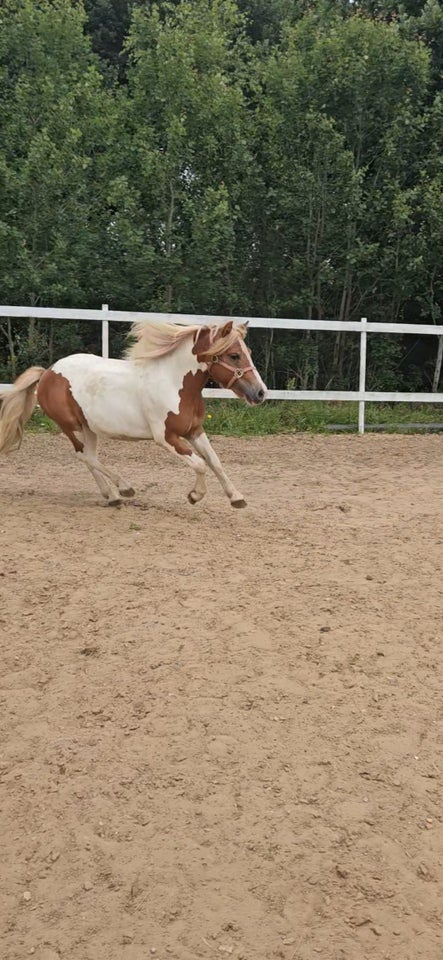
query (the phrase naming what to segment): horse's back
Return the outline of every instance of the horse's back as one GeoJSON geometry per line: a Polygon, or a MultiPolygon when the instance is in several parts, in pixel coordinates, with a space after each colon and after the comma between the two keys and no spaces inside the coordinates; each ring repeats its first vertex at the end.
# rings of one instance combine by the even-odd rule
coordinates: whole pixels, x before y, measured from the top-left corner
{"type": "Polygon", "coordinates": [[[128,361],[124,360],[108,358],[93,354],[79,353],[72,354],[57,361],[52,368],[54,372],[66,375],[68,372],[78,376],[86,376],[96,372],[99,375],[116,375],[120,370],[122,374],[128,366],[128,361]]]}

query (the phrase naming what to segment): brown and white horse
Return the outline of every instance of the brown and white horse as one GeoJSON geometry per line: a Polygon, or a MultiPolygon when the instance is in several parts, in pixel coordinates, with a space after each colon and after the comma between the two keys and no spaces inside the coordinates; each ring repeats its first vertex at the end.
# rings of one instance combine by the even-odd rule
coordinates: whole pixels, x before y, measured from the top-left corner
{"type": "Polygon", "coordinates": [[[98,436],[132,440],[152,439],[188,464],[195,473],[195,483],[187,498],[194,505],[206,494],[205,471],[207,465],[213,470],[233,507],[245,507],[244,498],[228,478],[203,429],[204,411],[202,392],[209,377],[252,405],[261,404],[266,396],[266,387],[251,361],[251,353],[244,343],[246,325],[235,327],[230,320],[222,327],[177,326],[165,323],[136,323],[130,331],[135,340],[122,361],[85,354],[72,355],[58,361],[49,369],[38,367],[29,368],[16,380],[12,389],[0,396],[3,401],[0,413],[0,451],[7,452],[21,445],[24,426],[37,402],[45,413],[56,422],[72,443],[77,456],[90,470],[101,492],[110,505],[118,505],[123,497],[132,497],[135,491],[118,474],[107,469],[96,457],[98,436]]]}

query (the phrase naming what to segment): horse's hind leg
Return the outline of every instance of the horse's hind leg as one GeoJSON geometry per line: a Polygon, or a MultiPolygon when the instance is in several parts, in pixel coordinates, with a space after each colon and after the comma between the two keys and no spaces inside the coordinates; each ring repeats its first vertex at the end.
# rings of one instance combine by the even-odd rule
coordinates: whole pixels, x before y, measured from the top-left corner
{"type": "Polygon", "coordinates": [[[93,476],[104,498],[108,501],[109,505],[120,505],[121,499],[118,487],[111,479],[106,476],[96,458],[97,438],[96,434],[84,423],[81,430],[81,445],[82,449],[77,449],[77,457],[82,460],[88,468],[93,476]]]}
{"type": "Polygon", "coordinates": [[[95,469],[99,471],[103,476],[116,486],[121,496],[128,498],[135,497],[135,490],[118,474],[110,470],[99,461],[96,456],[97,438],[95,434],[93,434],[95,441],[94,449],[95,469]]]}
{"type": "Polygon", "coordinates": [[[101,483],[105,484],[110,490],[109,498],[110,502],[115,503],[119,502],[121,496],[126,497],[133,497],[135,492],[119,475],[105,467],[97,458],[96,454],[97,446],[97,436],[86,424],[82,429],[82,434],[84,441],[84,457],[87,465],[93,474],[101,490],[101,483]]]}
{"type": "Polygon", "coordinates": [[[108,501],[110,505],[115,505],[121,502],[118,492],[100,472],[92,467],[87,461],[86,456],[84,456],[83,461],[90,471],[96,482],[104,498],[108,501]]]}
{"type": "Polygon", "coordinates": [[[38,401],[43,410],[57,423],[71,442],[75,450],[77,457],[83,461],[94,477],[101,492],[111,505],[121,503],[120,495],[133,496],[133,491],[121,478],[107,470],[99,462],[96,456],[97,436],[88,426],[84,413],[72,394],[69,381],[63,375],[56,373],[52,370],[48,370],[42,375],[38,389],[38,401]]]}

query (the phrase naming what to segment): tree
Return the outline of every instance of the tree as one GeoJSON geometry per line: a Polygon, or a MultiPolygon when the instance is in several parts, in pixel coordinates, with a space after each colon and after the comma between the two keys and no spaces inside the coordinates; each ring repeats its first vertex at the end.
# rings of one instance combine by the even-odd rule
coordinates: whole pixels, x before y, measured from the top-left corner
{"type": "MultiPolygon", "coordinates": [[[[313,270],[332,315],[348,319],[364,314],[397,319],[407,301],[415,296],[418,272],[410,225],[414,218],[414,191],[421,160],[422,115],[428,91],[428,54],[419,44],[406,40],[397,26],[354,16],[343,19],[340,13],[324,17],[325,5],[318,4],[288,32],[282,48],[265,69],[265,86],[271,99],[267,125],[275,128],[273,152],[283,170],[280,176],[271,178],[271,189],[277,203],[286,205],[280,233],[284,250],[287,237],[295,237],[294,223],[307,247],[297,261],[312,276],[305,291],[312,308],[319,310],[320,297],[314,295],[311,253],[318,248],[318,235],[325,241],[320,257],[326,277],[317,269],[313,270]],[[325,157],[330,176],[322,190],[318,156],[325,157]],[[287,139],[280,138],[278,117],[284,112],[289,118],[287,139]],[[303,217],[303,208],[296,203],[297,193],[315,211],[314,219],[303,217]],[[314,221],[322,225],[313,246],[309,228],[314,221]],[[305,151],[304,176],[298,166],[299,143],[305,151]],[[313,134],[300,133],[310,116],[313,134]],[[309,177],[313,189],[304,186],[309,177]],[[291,167],[297,174],[291,180],[291,167]]],[[[335,374],[341,380],[347,365],[345,339],[337,335],[333,363],[335,374]]],[[[280,269],[275,289],[282,290],[280,269]]],[[[275,201],[269,219],[275,223],[275,201]]],[[[293,289],[304,289],[294,282],[293,289]]]]}
{"type": "MultiPolygon", "coordinates": [[[[66,0],[32,2],[28,0],[7,0],[0,38],[0,258],[5,267],[0,278],[0,299],[7,303],[84,303],[93,286],[92,275],[96,259],[100,217],[97,206],[100,153],[109,134],[112,108],[83,30],[85,14],[66,0]]],[[[16,338],[23,354],[35,359],[38,353],[50,360],[54,353],[54,330],[48,338],[31,320],[26,339],[17,333],[16,338]]],[[[10,350],[13,339],[10,324],[7,334],[10,350]]]]}
{"type": "Polygon", "coordinates": [[[152,268],[154,304],[168,310],[232,312],[236,306],[236,237],[241,219],[242,191],[252,163],[248,143],[248,119],[244,91],[249,53],[237,7],[231,0],[185,0],[177,6],[168,5],[135,11],[129,43],[129,97],[124,103],[126,137],[131,146],[123,158],[125,168],[138,191],[145,216],[146,236],[154,252],[152,268]]]}

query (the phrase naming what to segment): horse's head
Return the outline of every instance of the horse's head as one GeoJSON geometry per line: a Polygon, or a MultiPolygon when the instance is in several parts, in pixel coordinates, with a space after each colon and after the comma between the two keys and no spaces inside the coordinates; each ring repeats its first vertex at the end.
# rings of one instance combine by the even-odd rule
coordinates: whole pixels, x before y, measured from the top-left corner
{"type": "Polygon", "coordinates": [[[211,377],[224,389],[230,389],[240,398],[252,405],[261,404],[266,398],[267,389],[251,359],[251,352],[244,342],[247,324],[235,328],[232,320],[221,327],[204,327],[198,333],[193,350],[199,362],[205,363],[211,377]]]}

